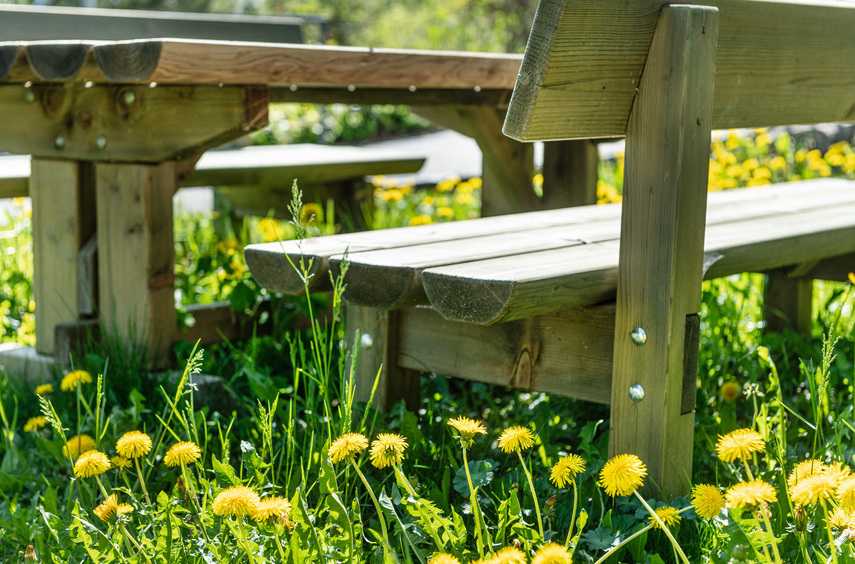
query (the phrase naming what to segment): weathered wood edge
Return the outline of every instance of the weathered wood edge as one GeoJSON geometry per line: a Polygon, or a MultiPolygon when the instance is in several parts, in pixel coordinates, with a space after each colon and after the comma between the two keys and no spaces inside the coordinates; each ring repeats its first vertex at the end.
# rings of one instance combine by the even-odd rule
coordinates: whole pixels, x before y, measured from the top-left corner
{"type": "Polygon", "coordinates": [[[560,21],[568,0],[541,0],[538,4],[518,76],[510,100],[503,129],[503,134],[519,141],[527,141],[527,132],[530,116],[536,106],[539,93],[543,83],[544,64],[552,50],[556,29],[560,21]]]}
{"type": "Polygon", "coordinates": [[[8,76],[18,59],[20,48],[18,45],[8,44],[0,45],[0,80],[4,80],[8,76]]]}
{"type": "Polygon", "coordinates": [[[119,42],[95,45],[93,49],[95,59],[101,71],[109,81],[118,82],[137,82],[149,80],[158,66],[163,48],[163,40],[146,40],[142,41],[119,42]]]}
{"type": "Polygon", "coordinates": [[[83,70],[88,58],[92,44],[88,42],[80,42],[67,41],[63,42],[43,42],[25,44],[25,51],[31,69],[40,79],[48,81],[63,81],[73,79],[83,70]]]}

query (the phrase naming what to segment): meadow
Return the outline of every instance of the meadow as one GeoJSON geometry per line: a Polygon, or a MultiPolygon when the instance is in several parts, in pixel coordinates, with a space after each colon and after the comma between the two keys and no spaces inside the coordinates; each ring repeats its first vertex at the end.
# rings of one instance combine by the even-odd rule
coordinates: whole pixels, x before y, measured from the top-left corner
{"type": "MultiPolygon", "coordinates": [[[[821,564],[855,562],[855,273],[848,283],[815,282],[812,334],[764,332],[761,274],[749,274],[704,282],[692,492],[669,500],[647,479],[643,461],[627,454],[608,458],[608,407],[541,393],[500,388],[427,374],[422,377],[422,403],[415,413],[400,404],[384,414],[354,400],[351,367],[359,353],[345,347],[339,306],[344,276],[333,295],[271,296],[252,281],[240,252],[245,243],[335,232],[340,221],[325,202],[306,202],[290,223],[266,218],[245,219],[237,229],[216,214],[176,218],[176,301],[179,306],[225,300],[239,311],[252,310],[268,298],[273,305],[253,340],[216,344],[203,351],[188,342],[177,346],[178,374],[149,375],[108,347],[94,344],[69,369],[41,382],[27,382],[0,369],[0,562],[253,563],[279,562],[533,563],[795,562],[821,564]],[[217,404],[198,403],[207,386],[216,386],[217,404]]],[[[727,134],[711,145],[710,190],[831,176],[855,179],[855,151],[844,141],[819,150],[806,140],[759,131],[727,134]]],[[[459,220],[478,216],[481,179],[449,179],[429,189],[375,177],[374,228],[459,220]]],[[[31,344],[33,323],[31,237],[24,203],[0,220],[0,332],[1,340],[31,344]]],[[[597,195],[602,203],[620,201],[623,158],[602,161],[597,195]]]]}

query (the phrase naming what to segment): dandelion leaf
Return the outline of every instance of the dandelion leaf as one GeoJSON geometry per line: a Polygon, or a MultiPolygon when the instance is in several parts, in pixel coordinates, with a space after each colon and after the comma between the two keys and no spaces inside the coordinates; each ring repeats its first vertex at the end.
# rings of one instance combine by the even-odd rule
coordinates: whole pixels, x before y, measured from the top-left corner
{"type": "MultiPolygon", "coordinates": [[[[468,463],[474,489],[481,489],[492,482],[496,465],[494,460],[475,460],[468,463]]],[[[470,492],[465,468],[461,467],[455,474],[454,483],[454,489],[468,499],[470,492]]]]}
{"type": "Polygon", "coordinates": [[[236,477],[234,468],[229,464],[218,460],[215,455],[212,455],[212,467],[218,477],[219,478],[230,486],[236,486],[241,484],[240,479],[236,477]]]}
{"type": "Polygon", "coordinates": [[[349,561],[353,559],[354,541],[353,528],[346,508],[337,493],[331,492],[327,497],[326,503],[329,514],[329,520],[331,524],[335,525],[336,533],[328,532],[328,537],[335,548],[349,561]]]}
{"type": "Polygon", "coordinates": [[[521,509],[516,488],[512,488],[509,493],[507,498],[501,501],[498,510],[498,522],[495,537],[496,542],[500,547],[509,544],[509,540],[513,537],[515,528],[523,525],[520,513],[521,509]]]}

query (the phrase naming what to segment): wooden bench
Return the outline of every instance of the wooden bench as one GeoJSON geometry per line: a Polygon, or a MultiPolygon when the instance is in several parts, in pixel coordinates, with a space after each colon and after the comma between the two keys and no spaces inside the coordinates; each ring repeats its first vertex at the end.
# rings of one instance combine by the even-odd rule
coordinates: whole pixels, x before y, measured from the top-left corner
{"type": "MultiPolygon", "coordinates": [[[[253,146],[236,149],[218,149],[205,152],[191,171],[179,181],[179,188],[211,186],[226,187],[232,210],[239,215],[284,216],[291,198],[292,182],[297,179],[306,201],[325,201],[331,197],[342,211],[351,212],[373,206],[372,188],[363,182],[366,176],[374,174],[401,174],[417,172],[425,162],[424,158],[410,153],[388,149],[307,144],[283,146],[253,146]]],[[[0,198],[25,197],[29,195],[30,157],[17,155],[0,156],[0,198]]]]}
{"type": "MultiPolygon", "coordinates": [[[[505,124],[505,133],[522,141],[626,136],[626,162],[623,205],[590,206],[403,229],[310,239],[284,246],[291,260],[312,260],[314,289],[324,289],[327,268],[335,272],[347,250],[348,327],[365,331],[356,384],[364,399],[381,364],[380,404],[417,397],[421,371],[556,393],[611,404],[610,453],[636,452],[646,462],[652,479],[669,494],[686,492],[691,471],[702,279],[749,271],[784,271],[796,283],[789,297],[797,300],[811,277],[842,279],[855,261],[855,182],[820,180],[706,194],[711,129],[855,120],[852,86],[855,6],[841,2],[819,5],[749,0],[712,0],[708,6],[667,5],[664,0],[541,0],[505,124]]],[[[279,245],[257,245],[244,251],[252,273],[264,287],[294,293],[303,286],[279,245]]]]}

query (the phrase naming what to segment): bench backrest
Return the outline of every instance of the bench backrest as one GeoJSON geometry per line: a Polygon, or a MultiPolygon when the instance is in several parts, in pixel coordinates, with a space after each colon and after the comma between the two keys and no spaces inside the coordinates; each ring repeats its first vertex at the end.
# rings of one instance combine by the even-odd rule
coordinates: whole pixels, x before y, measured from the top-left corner
{"type": "Polygon", "coordinates": [[[282,16],[256,16],[232,14],[189,13],[158,11],[65,8],[61,7],[0,5],[0,41],[67,40],[118,40],[156,38],[214,39],[236,41],[252,41],[278,43],[303,43],[303,18],[282,16]]]}
{"type": "MultiPolygon", "coordinates": [[[[855,120],[855,3],[839,1],[700,0],[682,4],[707,5],[719,8],[718,42],[715,81],[715,97],[712,126],[717,129],[855,120]]],[[[627,123],[662,6],[669,4],[664,0],[541,0],[539,6],[505,124],[505,134],[522,141],[625,136],[627,123]]]]}

